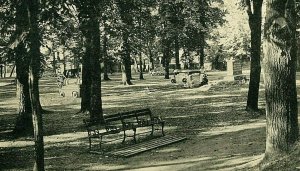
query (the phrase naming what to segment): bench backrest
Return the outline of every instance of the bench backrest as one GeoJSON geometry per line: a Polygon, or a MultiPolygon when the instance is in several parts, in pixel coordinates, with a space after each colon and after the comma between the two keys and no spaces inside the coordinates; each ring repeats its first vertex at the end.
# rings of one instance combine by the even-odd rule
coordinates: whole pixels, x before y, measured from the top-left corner
{"type": "Polygon", "coordinates": [[[106,126],[104,125],[111,122],[120,121],[121,119],[120,115],[121,116],[118,112],[117,114],[106,115],[104,116],[105,122],[104,124],[101,120],[94,120],[96,119],[90,120],[92,119],[84,119],[83,121],[85,125],[88,128],[86,129],[93,127],[95,127],[106,126]]]}
{"type": "Polygon", "coordinates": [[[111,122],[120,121],[121,120],[121,116],[120,113],[116,113],[116,114],[105,115],[104,118],[105,118],[105,122],[107,123],[111,122]]]}
{"type": "Polygon", "coordinates": [[[104,116],[105,122],[106,123],[101,123],[101,121],[99,120],[95,120],[85,119],[83,120],[87,129],[89,129],[93,127],[105,126],[105,124],[113,123],[120,122],[118,123],[125,121],[132,120],[136,121],[143,118],[144,119],[152,119],[152,114],[150,109],[148,108],[144,109],[142,109],[130,111],[119,113],[107,115],[104,116]]]}
{"type": "Polygon", "coordinates": [[[120,113],[122,120],[130,120],[128,119],[134,120],[132,119],[138,120],[143,117],[148,117],[146,118],[150,119],[152,118],[152,114],[150,109],[148,108],[146,109],[142,109],[131,111],[120,113]]]}

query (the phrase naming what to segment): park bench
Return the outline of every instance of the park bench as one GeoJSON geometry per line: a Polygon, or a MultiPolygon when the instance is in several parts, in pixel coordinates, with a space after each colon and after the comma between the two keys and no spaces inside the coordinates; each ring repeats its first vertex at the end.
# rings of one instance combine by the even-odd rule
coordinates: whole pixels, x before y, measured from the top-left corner
{"type": "Polygon", "coordinates": [[[159,117],[153,116],[150,109],[140,109],[142,110],[137,110],[120,113],[108,115],[104,115],[105,122],[103,123],[97,120],[83,119],[84,123],[86,127],[88,134],[89,144],[89,148],[91,151],[92,143],[92,139],[100,139],[99,145],[101,150],[101,144],[119,140],[117,139],[109,140],[104,142],[102,137],[123,132],[123,139],[122,143],[126,142],[125,141],[126,137],[133,137],[136,144],[136,135],[137,128],[146,127],[151,127],[151,130],[147,132],[151,132],[151,136],[153,135],[155,130],[161,130],[163,136],[165,135],[164,131],[164,127],[165,121],[159,117]],[[133,130],[133,136],[130,136],[125,133],[129,130],[133,130]],[[160,129],[156,129],[155,126],[156,125],[162,126],[160,129]]]}

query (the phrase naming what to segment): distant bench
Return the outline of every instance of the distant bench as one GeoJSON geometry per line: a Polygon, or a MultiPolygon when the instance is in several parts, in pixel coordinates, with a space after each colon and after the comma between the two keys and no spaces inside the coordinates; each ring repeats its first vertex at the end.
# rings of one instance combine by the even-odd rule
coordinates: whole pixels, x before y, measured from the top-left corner
{"type": "MultiPolygon", "coordinates": [[[[148,107],[147,109],[143,109],[130,111],[126,112],[113,114],[104,116],[105,120],[105,123],[101,123],[96,120],[85,119],[83,120],[88,133],[89,144],[89,148],[91,151],[92,143],[92,139],[100,139],[99,145],[101,150],[101,146],[104,142],[103,137],[106,136],[123,132],[123,144],[125,141],[126,137],[131,137],[125,133],[129,130],[133,131],[133,136],[135,143],[136,141],[137,129],[144,127],[151,127],[150,134],[152,137],[155,130],[161,130],[162,135],[165,136],[164,129],[165,121],[159,117],[153,116],[151,111],[148,107]],[[156,129],[154,125],[159,125],[161,129],[156,129]]],[[[105,142],[111,142],[116,140],[115,138],[114,140],[106,141],[105,142]]]]}

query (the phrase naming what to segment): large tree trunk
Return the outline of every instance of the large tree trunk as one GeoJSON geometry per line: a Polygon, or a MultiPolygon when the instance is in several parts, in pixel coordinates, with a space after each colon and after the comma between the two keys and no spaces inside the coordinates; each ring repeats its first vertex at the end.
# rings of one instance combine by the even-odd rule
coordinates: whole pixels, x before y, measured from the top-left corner
{"type": "Polygon", "coordinates": [[[32,114],[30,96],[29,92],[28,73],[29,69],[28,67],[30,62],[28,56],[25,55],[26,53],[23,43],[17,47],[16,52],[16,62],[17,84],[17,97],[19,100],[19,104],[18,115],[15,126],[14,131],[15,134],[20,135],[33,135],[33,131],[32,114]]]}
{"type": "Polygon", "coordinates": [[[100,37],[99,22],[96,15],[95,17],[97,4],[95,4],[89,1],[85,1],[84,5],[80,3],[78,4],[79,16],[84,16],[84,18],[79,18],[80,22],[80,29],[83,34],[84,38],[84,43],[86,51],[83,57],[83,61],[82,66],[83,67],[82,74],[82,88],[81,112],[85,112],[88,111],[90,115],[90,119],[95,119],[104,122],[102,106],[101,91],[101,73],[100,60],[101,54],[100,41],[100,37]]]}
{"type": "Polygon", "coordinates": [[[100,55],[101,51],[100,46],[100,38],[99,23],[96,18],[91,19],[91,20],[89,32],[91,40],[91,45],[92,49],[91,50],[91,54],[89,57],[90,62],[91,78],[91,87],[90,114],[90,118],[93,119],[100,119],[103,123],[104,121],[103,112],[102,108],[101,89],[101,76],[100,59],[100,55]]]}
{"type": "Polygon", "coordinates": [[[246,110],[249,111],[258,111],[258,103],[259,87],[260,79],[261,67],[260,63],[261,43],[261,31],[262,3],[263,0],[252,1],[253,3],[253,12],[252,10],[250,0],[247,0],[247,11],[249,18],[249,24],[251,32],[251,63],[249,88],[247,100],[247,105],[246,110]]]}
{"type": "MultiPolygon", "coordinates": [[[[86,48],[86,50],[84,55],[82,59],[82,75],[81,94],[81,108],[80,112],[85,112],[90,111],[90,105],[91,89],[90,84],[91,86],[91,72],[89,66],[90,68],[90,62],[89,58],[91,55],[90,50],[91,52],[91,49],[89,45],[90,43],[90,39],[89,41],[87,37],[86,40],[86,44],[85,42],[86,48]]],[[[86,37],[88,36],[83,35],[86,37]]]]}
{"type": "MultiPolygon", "coordinates": [[[[29,92],[28,76],[30,59],[29,58],[27,54],[25,46],[23,42],[22,42],[16,47],[15,51],[16,57],[15,57],[17,85],[17,97],[19,100],[19,104],[18,115],[15,126],[14,131],[15,134],[20,135],[33,135],[33,129],[31,104],[29,92]]],[[[17,6],[16,11],[16,34],[21,35],[24,31],[28,29],[28,16],[24,14],[28,13],[27,12],[27,8],[26,3],[27,2],[23,1],[17,6]]]]}
{"type": "Polygon", "coordinates": [[[297,96],[296,87],[296,52],[297,54],[296,45],[296,36],[295,38],[296,26],[294,0],[268,0],[267,2],[264,38],[264,56],[263,60],[266,101],[266,118],[267,122],[266,133],[266,143],[265,160],[271,160],[286,154],[291,150],[298,138],[299,133],[298,122],[297,96]]]}
{"type": "Polygon", "coordinates": [[[42,116],[39,97],[39,75],[41,66],[40,65],[41,61],[40,46],[40,38],[39,33],[38,22],[39,4],[38,0],[28,0],[28,13],[30,26],[29,39],[29,46],[30,50],[29,53],[30,57],[29,74],[29,89],[31,102],[32,114],[33,125],[34,129],[35,149],[36,154],[35,155],[36,160],[35,161],[34,170],[43,171],[44,169],[44,152],[43,129],[43,125],[42,116]]]}

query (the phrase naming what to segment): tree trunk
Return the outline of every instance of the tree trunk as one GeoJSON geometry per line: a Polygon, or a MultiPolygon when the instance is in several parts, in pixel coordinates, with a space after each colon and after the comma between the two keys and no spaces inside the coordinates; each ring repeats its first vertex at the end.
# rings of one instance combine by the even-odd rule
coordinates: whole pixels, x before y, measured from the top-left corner
{"type": "MultiPolygon", "coordinates": [[[[29,92],[28,76],[30,59],[28,57],[24,43],[21,43],[16,47],[15,52],[16,55],[15,60],[16,69],[17,87],[17,97],[19,100],[19,104],[18,115],[15,126],[14,131],[13,129],[14,134],[19,135],[33,135],[33,129],[31,104],[29,92]]],[[[23,14],[27,14],[27,8],[26,3],[27,2],[23,1],[17,6],[16,11],[16,33],[20,35],[21,34],[26,30],[28,29],[28,16],[23,14]]]]}
{"type": "Polygon", "coordinates": [[[91,75],[90,66],[91,66],[90,62],[91,50],[92,50],[90,46],[91,42],[90,38],[87,34],[86,30],[82,30],[83,34],[85,38],[85,45],[86,49],[84,55],[82,59],[82,76],[81,95],[81,108],[80,112],[85,112],[90,111],[90,106],[91,88],[90,86],[92,81],[91,80],[91,75]]]}
{"type": "MultiPolygon", "coordinates": [[[[67,73],[66,72],[66,61],[67,63],[66,59],[64,47],[62,49],[63,63],[63,73],[67,75],[64,76],[68,77],[67,73]]],[[[66,42],[63,42],[63,46],[65,43],[66,42]]]]}
{"type": "Polygon", "coordinates": [[[103,44],[103,62],[104,66],[103,70],[104,72],[104,76],[103,80],[107,81],[111,79],[108,77],[108,64],[109,66],[108,62],[107,47],[107,42],[108,40],[106,34],[104,35],[103,44]]]}
{"type": "MultiPolygon", "coordinates": [[[[300,71],[300,51],[298,48],[297,55],[297,71],[300,71]]],[[[298,30],[297,35],[297,46],[299,49],[300,45],[300,34],[298,30]]]]}
{"type": "Polygon", "coordinates": [[[152,71],[154,68],[154,61],[153,57],[152,50],[150,47],[149,42],[148,43],[148,48],[149,56],[149,60],[151,65],[150,66],[149,73],[151,69],[152,71]]]}
{"type": "MultiPolygon", "coordinates": [[[[201,30],[199,34],[200,34],[199,37],[200,44],[199,45],[199,67],[200,69],[204,67],[204,61],[205,53],[204,55],[205,41],[205,31],[203,30],[201,30]]],[[[205,27],[206,29],[206,23],[205,21],[206,17],[205,10],[205,6],[207,6],[208,5],[206,1],[207,0],[200,0],[199,10],[200,14],[200,23],[204,29],[205,27]]]]}
{"type": "Polygon", "coordinates": [[[125,77],[124,79],[126,80],[123,80],[123,84],[126,85],[132,85],[131,78],[131,65],[130,50],[130,46],[128,40],[129,36],[129,32],[128,34],[127,32],[123,34],[123,52],[122,57],[123,61],[124,69],[122,72],[124,71],[125,73],[125,77]]]}
{"type": "Polygon", "coordinates": [[[35,148],[36,155],[35,156],[36,160],[35,161],[34,170],[43,171],[44,169],[44,152],[43,129],[43,124],[39,98],[39,75],[41,66],[40,65],[41,61],[40,46],[40,38],[39,33],[38,22],[39,4],[38,0],[28,0],[28,13],[30,26],[29,39],[29,46],[30,50],[29,53],[30,57],[29,74],[29,90],[31,103],[32,113],[32,118],[34,130],[35,148]]]}
{"type": "Polygon", "coordinates": [[[164,49],[163,57],[164,61],[165,73],[165,79],[169,79],[170,78],[169,75],[169,70],[170,54],[170,44],[168,41],[164,49]]]}
{"type": "Polygon", "coordinates": [[[92,49],[91,50],[91,54],[89,57],[90,62],[91,78],[91,87],[90,114],[90,118],[92,119],[96,119],[100,120],[104,122],[103,112],[102,108],[101,87],[101,76],[100,59],[100,55],[101,51],[100,46],[100,36],[99,23],[96,18],[91,19],[91,20],[89,32],[91,40],[91,45],[92,49]]]}
{"type": "Polygon", "coordinates": [[[25,55],[26,53],[25,48],[23,44],[21,44],[17,47],[16,52],[16,62],[17,84],[17,97],[19,100],[19,104],[18,115],[15,126],[14,131],[15,134],[20,135],[33,135],[33,129],[31,104],[29,90],[28,77],[29,63],[28,59],[30,59],[25,55]]]}
{"type": "Polygon", "coordinates": [[[140,69],[139,75],[139,79],[142,80],[144,79],[143,74],[143,67],[144,69],[142,59],[142,54],[140,50],[139,55],[139,67],[140,65],[139,69],[140,69]]]}
{"type": "Polygon", "coordinates": [[[250,2],[250,0],[248,0],[248,6],[247,10],[249,18],[249,24],[251,32],[251,57],[250,74],[249,91],[248,89],[247,105],[246,110],[249,111],[258,111],[258,107],[259,87],[260,80],[261,66],[260,62],[261,44],[261,31],[262,3],[263,0],[253,1],[253,11],[252,13],[250,2]]]}
{"type": "Polygon", "coordinates": [[[100,41],[100,37],[99,22],[95,14],[96,12],[94,7],[97,5],[89,1],[84,1],[88,4],[83,5],[79,3],[77,7],[80,15],[78,16],[84,16],[84,18],[79,17],[80,25],[80,29],[82,33],[84,38],[85,52],[83,57],[82,68],[82,72],[81,99],[81,112],[86,112],[88,111],[90,115],[90,119],[94,120],[95,119],[102,121],[104,121],[103,115],[101,93],[101,71],[100,60],[101,54],[100,41]]]}
{"type": "Polygon", "coordinates": [[[205,41],[205,37],[203,32],[201,32],[200,35],[200,41],[201,41],[199,49],[199,62],[200,68],[204,67],[204,58],[205,56],[204,51],[205,41]]]}
{"type": "Polygon", "coordinates": [[[179,44],[178,35],[176,35],[175,38],[175,63],[176,61],[175,69],[181,69],[179,55],[179,49],[180,51],[179,44]]]}
{"type": "Polygon", "coordinates": [[[53,61],[52,65],[53,67],[53,72],[55,76],[56,74],[56,59],[55,52],[56,51],[52,50],[53,51],[52,56],[53,54],[53,61]]]}
{"type": "Polygon", "coordinates": [[[295,5],[293,0],[267,0],[266,15],[264,34],[264,56],[263,60],[266,101],[266,118],[267,122],[266,133],[266,143],[265,160],[272,160],[289,152],[295,144],[298,138],[299,131],[298,124],[297,94],[296,89],[296,52],[297,54],[296,45],[296,39],[295,34],[296,30],[295,9],[295,5]]]}

